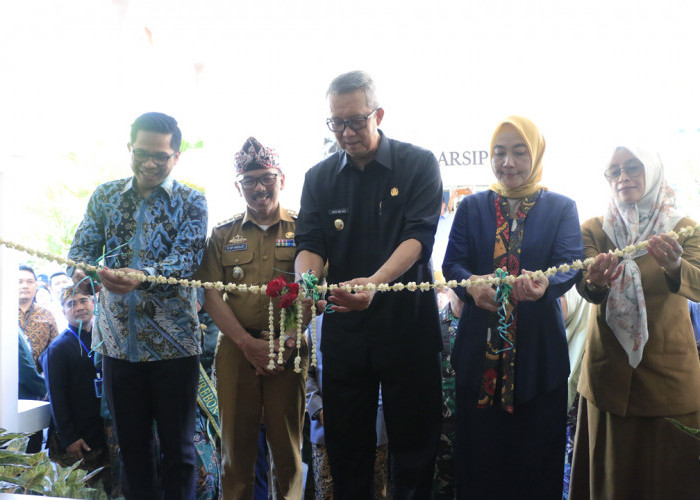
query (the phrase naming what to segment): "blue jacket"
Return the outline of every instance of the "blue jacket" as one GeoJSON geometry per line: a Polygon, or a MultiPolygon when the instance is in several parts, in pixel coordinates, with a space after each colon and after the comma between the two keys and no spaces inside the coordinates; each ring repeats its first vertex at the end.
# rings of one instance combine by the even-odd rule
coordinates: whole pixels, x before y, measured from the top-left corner
{"type": "MultiPolygon", "coordinates": [[[[559,298],[579,279],[579,272],[573,270],[567,273],[559,273],[549,278],[549,285],[543,297],[534,302],[522,302],[518,303],[515,379],[515,404],[524,403],[567,382],[569,363],[565,328],[559,298]]],[[[577,210],[573,200],[555,193],[543,191],[537,203],[533,206],[525,220],[519,268],[532,271],[543,270],[582,258],[583,246],[577,210]]],[[[493,263],[496,229],[495,193],[490,190],[466,197],[459,205],[451,231],[442,270],[447,280],[468,279],[472,274],[481,275],[491,274],[494,270],[493,263]]],[[[478,394],[485,354],[489,312],[477,307],[465,288],[459,286],[455,291],[465,303],[451,360],[457,374],[457,383],[474,395],[478,394]]]]}

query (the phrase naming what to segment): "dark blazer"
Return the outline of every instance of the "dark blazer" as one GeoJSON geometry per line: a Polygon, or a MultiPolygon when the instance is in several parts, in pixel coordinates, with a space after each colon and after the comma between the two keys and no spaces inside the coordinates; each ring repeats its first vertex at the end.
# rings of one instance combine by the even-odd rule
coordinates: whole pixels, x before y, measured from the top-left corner
{"type": "MultiPolygon", "coordinates": [[[[100,399],[96,397],[94,383],[97,372],[93,361],[69,326],[65,331],[54,340],[40,356],[48,390],[53,420],[60,443],[63,448],[81,438],[92,448],[101,448],[105,446],[104,425],[100,413],[100,399]]],[[[91,333],[83,331],[80,337],[89,350],[91,339],[91,333]]]]}
{"type": "MultiPolygon", "coordinates": [[[[580,272],[572,271],[565,273],[558,273],[548,279],[550,283],[543,297],[534,302],[520,302],[518,306],[515,372],[515,403],[523,403],[566,383],[569,372],[568,348],[559,297],[575,284],[580,272]]],[[[531,271],[543,270],[582,258],[583,250],[581,233],[576,206],[572,199],[544,190],[526,218],[521,249],[520,268],[531,271]]],[[[459,205],[451,231],[442,270],[447,280],[468,279],[472,274],[485,275],[494,272],[493,261],[496,230],[495,192],[489,190],[466,197],[459,205]]],[[[454,289],[465,303],[451,360],[457,374],[458,383],[474,394],[478,393],[483,370],[488,325],[489,312],[476,306],[464,287],[454,289]]]]}

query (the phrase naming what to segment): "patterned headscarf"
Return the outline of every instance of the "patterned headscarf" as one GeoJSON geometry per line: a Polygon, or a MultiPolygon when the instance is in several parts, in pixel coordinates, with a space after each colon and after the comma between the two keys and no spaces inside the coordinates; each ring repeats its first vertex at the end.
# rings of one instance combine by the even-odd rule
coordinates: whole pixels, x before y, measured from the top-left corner
{"type": "Polygon", "coordinates": [[[532,166],[528,179],[522,186],[514,189],[509,189],[498,181],[490,186],[490,189],[502,196],[508,198],[522,198],[535,192],[544,187],[539,185],[542,175],[542,159],[545,149],[545,140],[533,122],[526,118],[518,116],[510,116],[504,120],[496,127],[491,141],[490,150],[491,157],[493,156],[495,139],[497,134],[505,124],[509,124],[515,127],[524,140],[531,156],[532,166]]]}
{"type": "Polygon", "coordinates": [[[278,162],[277,154],[273,149],[263,146],[258,140],[253,137],[249,137],[244,144],[241,150],[235,156],[235,163],[236,175],[240,175],[253,170],[275,168],[281,171],[278,162]]]}
{"type": "MultiPolygon", "coordinates": [[[[646,186],[642,198],[635,204],[623,203],[613,194],[603,221],[603,230],[617,248],[622,248],[648,239],[649,237],[673,230],[682,217],[675,210],[675,196],[673,191],[665,181],[663,167],[658,154],[649,152],[640,148],[624,146],[644,165],[646,186]]],[[[616,338],[627,354],[629,363],[635,369],[641,361],[645,344],[648,339],[647,313],[640,270],[634,259],[647,253],[645,248],[623,258],[621,275],[612,283],[607,302],[606,321],[614,333],[616,338]]]]}

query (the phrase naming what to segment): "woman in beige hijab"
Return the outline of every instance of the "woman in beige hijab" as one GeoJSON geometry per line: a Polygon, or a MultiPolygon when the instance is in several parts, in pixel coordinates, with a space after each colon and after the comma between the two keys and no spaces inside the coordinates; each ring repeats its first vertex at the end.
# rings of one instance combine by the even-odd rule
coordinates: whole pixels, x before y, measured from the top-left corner
{"type": "Polygon", "coordinates": [[[674,193],[665,181],[662,164],[658,156],[638,148],[618,147],[604,172],[613,193],[605,216],[589,220],[582,225],[585,257],[596,257],[577,286],[581,296],[594,304],[595,316],[591,323],[579,386],[581,396],[570,491],[570,499],[679,499],[700,498],[700,442],[676,429],[667,417],[700,428],[700,368],[686,299],[700,301],[700,233],[674,240],[663,233],[697,224],[675,212],[674,193]],[[648,240],[648,247],[625,256],[620,263],[609,251],[648,240]]]}

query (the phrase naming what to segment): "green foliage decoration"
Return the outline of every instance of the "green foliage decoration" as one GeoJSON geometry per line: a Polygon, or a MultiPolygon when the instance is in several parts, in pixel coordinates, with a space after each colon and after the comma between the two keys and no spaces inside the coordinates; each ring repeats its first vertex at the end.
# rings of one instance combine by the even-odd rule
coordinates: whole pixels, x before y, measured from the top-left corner
{"type": "Polygon", "coordinates": [[[64,467],[50,460],[45,451],[33,454],[26,453],[26,447],[29,439],[27,434],[8,433],[5,429],[0,429],[0,493],[31,494],[64,498],[81,499],[107,500],[107,495],[103,490],[90,487],[90,481],[98,475],[104,468],[99,468],[90,473],[78,468],[82,460],[69,467],[64,467]]]}

